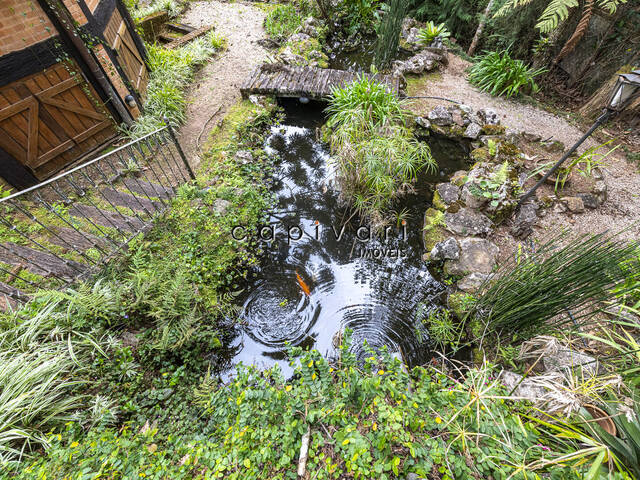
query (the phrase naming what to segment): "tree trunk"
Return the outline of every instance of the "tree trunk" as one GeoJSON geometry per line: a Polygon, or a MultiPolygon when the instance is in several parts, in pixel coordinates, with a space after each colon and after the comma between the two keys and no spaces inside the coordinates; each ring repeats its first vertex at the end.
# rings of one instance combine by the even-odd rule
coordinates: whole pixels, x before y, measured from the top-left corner
{"type": "Polygon", "coordinates": [[[471,56],[473,55],[478,44],[485,26],[492,7],[495,0],[490,0],[487,6],[481,19],[478,27],[476,31],[471,44],[468,50],[467,55],[471,56]]]}

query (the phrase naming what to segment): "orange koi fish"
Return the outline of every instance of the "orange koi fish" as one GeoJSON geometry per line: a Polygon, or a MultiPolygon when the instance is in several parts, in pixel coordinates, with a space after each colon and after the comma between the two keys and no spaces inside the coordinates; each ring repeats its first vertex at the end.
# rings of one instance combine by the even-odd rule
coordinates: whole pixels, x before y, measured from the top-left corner
{"type": "Polygon", "coordinates": [[[296,269],[296,278],[299,285],[301,289],[304,293],[305,295],[310,296],[310,289],[309,287],[300,275],[296,269]]]}

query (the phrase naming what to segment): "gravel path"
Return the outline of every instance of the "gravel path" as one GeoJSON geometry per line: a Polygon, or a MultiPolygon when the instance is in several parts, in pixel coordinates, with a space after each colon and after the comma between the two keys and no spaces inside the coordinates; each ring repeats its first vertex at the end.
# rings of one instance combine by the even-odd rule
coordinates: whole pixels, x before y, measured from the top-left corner
{"type": "MultiPolygon", "coordinates": [[[[561,141],[569,148],[583,135],[582,131],[569,123],[566,119],[531,105],[522,104],[515,101],[490,96],[474,87],[467,81],[465,71],[471,64],[451,54],[448,67],[441,73],[441,77],[431,81],[417,91],[412,91],[411,95],[439,96],[462,102],[476,109],[487,107],[494,108],[500,115],[502,124],[513,130],[530,132],[539,135],[544,139],[551,138],[561,141]]],[[[636,166],[629,163],[618,151],[608,157],[604,171],[605,180],[608,186],[608,200],[600,208],[572,216],[551,211],[536,226],[536,237],[544,237],[546,232],[564,227],[575,233],[595,233],[607,230],[617,231],[628,228],[622,236],[631,240],[640,239],[640,175],[636,166]]],[[[437,100],[415,100],[412,104],[412,111],[427,112],[434,106],[444,102],[437,100]]],[[[590,137],[583,145],[582,150],[599,143],[590,137]]]]}
{"type": "Polygon", "coordinates": [[[180,131],[180,141],[188,157],[195,167],[201,162],[199,148],[206,140],[208,133],[216,122],[223,118],[229,106],[237,102],[240,97],[239,87],[251,70],[266,59],[268,52],[256,43],[260,39],[265,37],[263,25],[265,12],[249,3],[235,2],[229,3],[212,0],[189,3],[188,9],[181,18],[181,22],[198,27],[214,24],[215,31],[227,38],[227,49],[222,56],[208,63],[200,72],[189,94],[189,104],[187,110],[187,121],[180,131]]]}

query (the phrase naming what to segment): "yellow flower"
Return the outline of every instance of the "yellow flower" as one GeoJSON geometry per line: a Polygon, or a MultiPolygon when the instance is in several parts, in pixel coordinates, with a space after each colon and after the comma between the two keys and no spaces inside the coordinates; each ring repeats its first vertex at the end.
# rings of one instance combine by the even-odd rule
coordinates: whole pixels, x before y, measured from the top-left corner
{"type": "Polygon", "coordinates": [[[350,443],[350,439],[349,438],[345,439],[342,443],[342,445],[346,445],[350,443]]]}
{"type": "Polygon", "coordinates": [[[441,424],[443,421],[441,417],[436,417],[435,421],[437,424],[441,424]]]}
{"type": "Polygon", "coordinates": [[[73,448],[77,447],[79,444],[79,443],[75,441],[71,443],[70,447],[73,448]]]}
{"type": "Polygon", "coordinates": [[[377,424],[375,421],[372,426],[372,428],[375,432],[377,429],[377,424]]]}
{"type": "Polygon", "coordinates": [[[313,365],[313,360],[311,360],[308,365],[308,366],[310,369],[313,365]]]}
{"type": "Polygon", "coordinates": [[[379,376],[380,375],[384,375],[385,371],[381,369],[381,370],[378,371],[379,376]]]}
{"type": "Polygon", "coordinates": [[[316,373],[313,373],[312,376],[312,380],[315,380],[317,377],[316,373]]]}
{"type": "Polygon", "coordinates": [[[285,388],[286,391],[288,392],[292,390],[292,386],[291,385],[287,385],[285,388]]]}
{"type": "Polygon", "coordinates": [[[139,477],[143,478],[147,476],[146,475],[145,473],[141,473],[140,472],[139,477]]]}

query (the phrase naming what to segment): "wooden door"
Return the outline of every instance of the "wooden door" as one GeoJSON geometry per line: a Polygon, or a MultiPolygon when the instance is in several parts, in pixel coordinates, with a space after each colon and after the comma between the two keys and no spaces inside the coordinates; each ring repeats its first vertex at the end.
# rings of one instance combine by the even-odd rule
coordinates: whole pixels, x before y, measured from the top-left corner
{"type": "MultiPolygon", "coordinates": [[[[104,143],[115,135],[115,129],[112,120],[107,116],[98,96],[91,86],[85,82],[73,63],[69,65],[58,64],[43,71],[20,80],[0,89],[0,149],[11,156],[38,180],[45,179],[104,143]]],[[[33,183],[32,179],[26,179],[26,183],[33,183]]]]}
{"type": "Polygon", "coordinates": [[[115,9],[104,32],[104,36],[112,50],[116,53],[117,59],[125,75],[125,80],[129,82],[130,86],[143,98],[145,97],[148,80],[148,73],[146,65],[141,53],[138,49],[128,28],[119,11],[115,9]]]}

